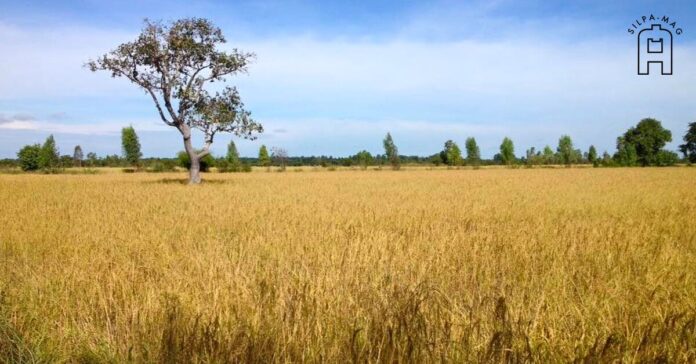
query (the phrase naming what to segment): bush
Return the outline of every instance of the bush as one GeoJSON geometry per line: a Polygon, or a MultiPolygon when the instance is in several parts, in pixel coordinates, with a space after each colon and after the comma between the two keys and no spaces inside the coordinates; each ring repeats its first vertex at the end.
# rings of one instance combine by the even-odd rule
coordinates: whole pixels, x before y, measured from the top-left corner
{"type": "Polygon", "coordinates": [[[158,160],[151,164],[151,165],[147,172],[156,173],[172,172],[176,170],[176,166],[175,166],[174,162],[168,160],[164,161],[158,160]]]}
{"type": "Polygon", "coordinates": [[[39,159],[41,151],[41,147],[38,143],[33,145],[28,145],[22,148],[17,154],[19,162],[20,168],[24,171],[36,171],[39,167],[39,159]]]}
{"type": "Polygon", "coordinates": [[[679,160],[679,156],[675,153],[670,151],[660,150],[657,154],[655,160],[655,165],[660,166],[670,166],[675,165],[679,160]]]}

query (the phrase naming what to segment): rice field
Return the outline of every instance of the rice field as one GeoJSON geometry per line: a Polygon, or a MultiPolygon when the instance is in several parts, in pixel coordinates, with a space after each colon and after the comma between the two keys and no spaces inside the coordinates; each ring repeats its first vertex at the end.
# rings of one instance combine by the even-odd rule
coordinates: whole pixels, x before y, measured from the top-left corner
{"type": "Polygon", "coordinates": [[[618,169],[518,169],[367,171],[317,171],[204,175],[205,184],[191,187],[181,183],[185,174],[103,173],[92,175],[0,175],[0,362],[129,362],[140,363],[253,362],[274,363],[305,362],[602,362],[621,361],[696,362],[696,167],[618,169]]]}

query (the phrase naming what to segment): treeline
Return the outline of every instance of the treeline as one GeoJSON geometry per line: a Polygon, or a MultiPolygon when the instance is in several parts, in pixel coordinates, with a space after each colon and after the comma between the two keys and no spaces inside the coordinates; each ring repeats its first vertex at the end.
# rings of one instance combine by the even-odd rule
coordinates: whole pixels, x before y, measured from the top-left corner
{"type": "MultiPolygon", "coordinates": [[[[596,167],[629,166],[669,166],[680,162],[678,154],[664,149],[665,144],[672,141],[672,133],[663,127],[658,119],[646,118],[617,138],[616,150],[612,155],[605,151],[600,155],[593,145],[586,152],[576,148],[570,136],[564,135],[560,137],[555,149],[548,145],[539,150],[534,147],[527,149],[523,155],[517,156],[514,142],[506,136],[501,143],[499,150],[492,159],[481,159],[479,147],[474,137],[466,138],[464,152],[454,140],[445,141],[442,151],[427,157],[401,155],[391,135],[387,134],[383,141],[384,154],[373,155],[364,149],[349,157],[317,156],[289,156],[285,149],[275,147],[270,150],[264,145],[260,147],[258,157],[240,157],[234,142],[230,142],[225,156],[216,158],[208,154],[201,162],[201,171],[208,171],[215,166],[219,172],[250,172],[252,166],[277,167],[283,170],[288,166],[357,167],[365,169],[371,166],[387,166],[398,170],[402,164],[417,165],[444,165],[452,167],[463,166],[501,165],[518,166],[591,164],[596,167]]],[[[52,174],[69,167],[119,167],[134,171],[165,172],[174,170],[178,167],[189,168],[190,162],[187,153],[182,151],[172,158],[142,158],[138,136],[131,126],[122,129],[122,155],[109,155],[102,157],[90,152],[85,155],[79,145],[74,148],[72,155],[60,155],[53,136],[49,136],[44,143],[24,146],[18,153],[16,160],[10,159],[0,160],[0,166],[19,167],[25,171],[40,171],[52,174]]],[[[689,129],[683,138],[684,142],[680,147],[685,163],[696,163],[696,122],[689,124],[689,129]]]]}

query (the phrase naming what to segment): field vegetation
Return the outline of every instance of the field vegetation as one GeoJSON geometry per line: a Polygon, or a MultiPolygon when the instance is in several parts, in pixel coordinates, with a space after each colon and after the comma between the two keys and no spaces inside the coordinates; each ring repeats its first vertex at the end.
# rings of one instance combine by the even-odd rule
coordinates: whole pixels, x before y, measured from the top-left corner
{"type": "Polygon", "coordinates": [[[363,170],[324,172],[305,167],[304,173],[267,173],[209,174],[202,185],[190,187],[184,173],[132,174],[105,172],[89,175],[0,174],[0,362],[151,362],[174,363],[217,362],[603,362],[618,361],[695,362],[696,350],[696,169],[690,167],[605,169],[581,168],[537,169],[363,170]]]}

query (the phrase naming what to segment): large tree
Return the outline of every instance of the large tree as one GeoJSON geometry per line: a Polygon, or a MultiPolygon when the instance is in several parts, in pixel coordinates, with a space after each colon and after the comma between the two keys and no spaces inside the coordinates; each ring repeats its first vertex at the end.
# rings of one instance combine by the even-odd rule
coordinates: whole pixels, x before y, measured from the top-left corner
{"type": "Polygon", "coordinates": [[[263,132],[262,126],[254,121],[244,106],[236,88],[227,86],[213,94],[206,90],[206,86],[213,82],[225,81],[226,77],[245,71],[254,55],[234,49],[229,52],[219,51],[218,47],[227,42],[221,30],[205,19],[188,18],[165,24],[146,20],[144,28],[136,40],[122,44],[114,50],[98,59],[88,62],[87,66],[93,71],[103,70],[111,72],[112,77],[124,77],[144,90],[152,99],[162,121],[167,125],[177,129],[183,137],[184,148],[190,159],[189,182],[193,184],[200,183],[200,160],[209,153],[216,133],[228,132],[252,140],[254,133],[263,132]],[[193,128],[200,130],[204,136],[204,147],[195,149],[191,140],[193,128]]]}
{"type": "Polygon", "coordinates": [[[685,158],[691,163],[696,163],[696,122],[689,123],[689,128],[683,139],[685,143],[679,147],[685,158]]]}
{"type": "Polygon", "coordinates": [[[652,118],[647,118],[641,120],[635,127],[631,127],[623,136],[623,141],[617,141],[617,150],[621,142],[634,147],[637,157],[637,161],[641,166],[658,165],[658,155],[662,149],[667,143],[672,141],[672,135],[670,131],[662,127],[661,122],[652,118]]]}

